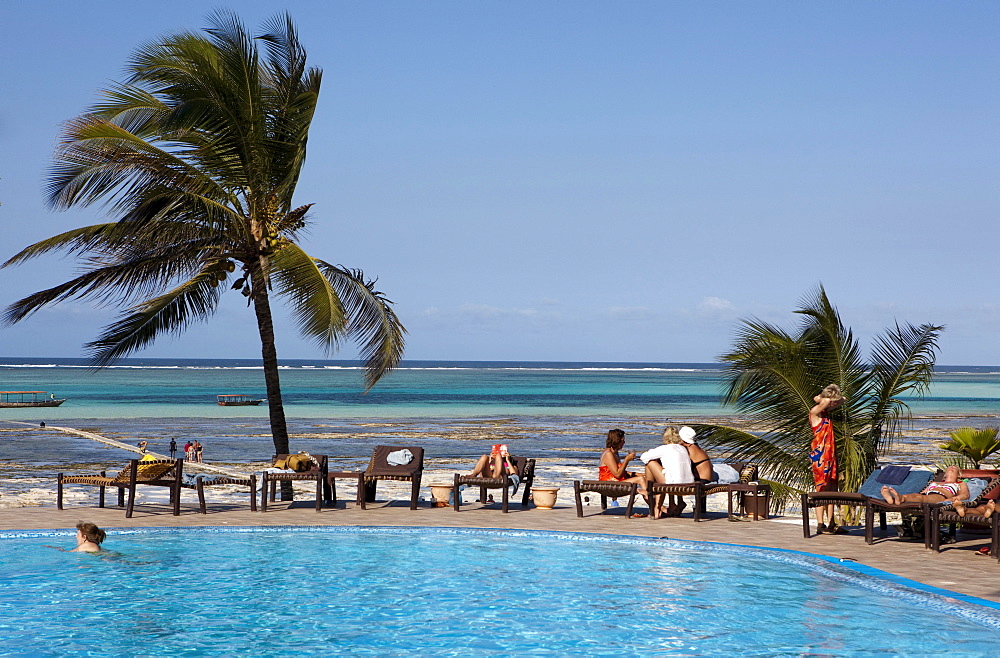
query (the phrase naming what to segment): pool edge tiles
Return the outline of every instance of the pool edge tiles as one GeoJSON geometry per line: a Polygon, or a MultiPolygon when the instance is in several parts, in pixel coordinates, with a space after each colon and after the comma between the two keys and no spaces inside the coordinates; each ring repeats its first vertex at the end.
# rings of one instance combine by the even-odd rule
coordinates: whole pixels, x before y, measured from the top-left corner
{"type": "MultiPolygon", "coordinates": [[[[321,526],[275,525],[262,526],[106,527],[108,535],[129,536],[149,534],[163,535],[181,532],[203,534],[299,533],[332,534],[388,534],[495,535],[511,537],[544,536],[573,542],[604,542],[651,546],[666,546],[688,550],[709,550],[731,554],[740,554],[810,568],[820,568],[824,576],[898,599],[907,599],[918,605],[949,614],[980,625],[1000,630],[1000,603],[929,585],[853,561],[790,549],[752,546],[719,542],[629,536],[606,533],[583,533],[560,531],[496,528],[467,528],[424,526],[321,526]]],[[[74,536],[74,531],[66,529],[0,530],[0,540],[74,536]]]]}

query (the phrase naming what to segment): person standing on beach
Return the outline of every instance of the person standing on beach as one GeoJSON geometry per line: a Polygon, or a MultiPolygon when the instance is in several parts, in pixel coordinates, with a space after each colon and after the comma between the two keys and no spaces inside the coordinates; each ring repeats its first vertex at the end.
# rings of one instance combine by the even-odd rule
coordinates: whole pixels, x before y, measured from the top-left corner
{"type": "Polygon", "coordinates": [[[192,441],[188,440],[184,446],[184,459],[188,462],[192,461],[193,453],[192,451],[193,447],[192,441]]]}
{"type": "Polygon", "coordinates": [[[172,438],[169,445],[169,450],[170,458],[174,460],[176,453],[177,449],[177,445],[176,440],[172,438]]]}
{"type": "Polygon", "coordinates": [[[138,442],[137,446],[140,454],[146,454],[147,450],[148,442],[144,440],[138,442]]]}
{"type": "Polygon", "coordinates": [[[193,447],[194,453],[194,457],[193,461],[200,463],[203,461],[203,447],[201,443],[196,440],[193,447]]]}
{"type": "MultiPolygon", "coordinates": [[[[841,406],[845,399],[838,385],[830,384],[818,395],[814,397],[815,405],[810,409],[808,418],[813,435],[809,456],[816,492],[833,492],[839,490],[836,457],[836,447],[833,426],[828,413],[841,406]]],[[[817,526],[817,534],[846,534],[845,530],[835,523],[835,504],[816,506],[817,526]]]]}

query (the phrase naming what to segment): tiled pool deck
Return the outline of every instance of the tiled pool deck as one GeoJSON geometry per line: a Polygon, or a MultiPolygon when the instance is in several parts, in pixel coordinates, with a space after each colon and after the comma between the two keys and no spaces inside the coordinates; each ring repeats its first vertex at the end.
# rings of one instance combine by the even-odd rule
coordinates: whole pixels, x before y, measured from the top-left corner
{"type": "Polygon", "coordinates": [[[585,518],[577,518],[571,503],[560,502],[553,510],[528,509],[513,504],[510,514],[501,513],[499,505],[483,508],[476,504],[466,505],[458,514],[450,508],[432,508],[426,502],[413,512],[403,500],[369,504],[367,511],[340,500],[335,508],[327,507],[318,513],[310,500],[269,504],[267,513],[251,512],[248,507],[210,503],[208,515],[198,514],[195,502],[184,497],[180,516],[172,516],[165,506],[138,504],[133,518],[127,520],[120,508],[72,505],[61,511],[53,507],[30,507],[0,510],[0,530],[72,528],[78,520],[87,520],[105,528],[141,527],[306,525],[331,526],[411,526],[495,528],[614,534],[716,542],[793,550],[850,560],[934,587],[1000,603],[1000,564],[990,558],[975,555],[976,549],[988,542],[988,538],[966,538],[957,544],[947,545],[939,555],[925,550],[922,543],[904,542],[891,537],[866,546],[861,530],[855,528],[850,535],[803,538],[800,519],[789,518],[752,522],[731,522],[722,514],[714,513],[698,524],[689,517],[660,519],[625,519],[621,507],[601,515],[597,506],[585,507],[585,518]]]}

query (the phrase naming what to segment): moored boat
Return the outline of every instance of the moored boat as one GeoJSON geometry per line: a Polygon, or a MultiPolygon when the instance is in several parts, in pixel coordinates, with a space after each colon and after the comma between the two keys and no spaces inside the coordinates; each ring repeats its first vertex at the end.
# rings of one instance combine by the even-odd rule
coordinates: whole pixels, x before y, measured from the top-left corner
{"type": "Polygon", "coordinates": [[[67,400],[55,398],[54,394],[50,394],[44,391],[0,391],[0,408],[31,407],[57,407],[67,400]]]}
{"type": "Polygon", "coordinates": [[[222,395],[217,395],[217,404],[221,406],[256,406],[265,400],[256,398],[250,395],[237,394],[226,394],[222,395]]]}

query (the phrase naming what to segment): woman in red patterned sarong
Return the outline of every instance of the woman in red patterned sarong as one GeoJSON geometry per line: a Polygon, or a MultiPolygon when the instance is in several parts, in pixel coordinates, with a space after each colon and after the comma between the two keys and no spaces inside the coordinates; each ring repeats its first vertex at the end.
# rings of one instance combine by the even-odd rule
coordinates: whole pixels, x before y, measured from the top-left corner
{"type": "MultiPolygon", "coordinates": [[[[817,492],[838,491],[835,436],[828,412],[842,405],[844,398],[837,384],[830,384],[818,395],[814,397],[815,406],[810,409],[809,420],[813,435],[809,457],[817,492]]],[[[816,506],[817,526],[817,533],[842,534],[846,532],[834,520],[835,505],[816,506]]]]}

